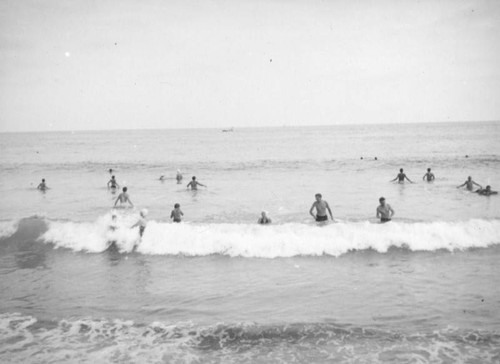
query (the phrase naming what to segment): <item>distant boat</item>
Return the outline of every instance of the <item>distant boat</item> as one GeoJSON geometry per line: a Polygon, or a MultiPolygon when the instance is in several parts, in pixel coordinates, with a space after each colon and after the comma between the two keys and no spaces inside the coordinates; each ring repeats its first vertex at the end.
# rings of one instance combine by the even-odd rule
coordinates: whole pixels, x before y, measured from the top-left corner
{"type": "Polygon", "coordinates": [[[228,129],[223,129],[222,132],[232,132],[235,130],[232,128],[228,129]]]}

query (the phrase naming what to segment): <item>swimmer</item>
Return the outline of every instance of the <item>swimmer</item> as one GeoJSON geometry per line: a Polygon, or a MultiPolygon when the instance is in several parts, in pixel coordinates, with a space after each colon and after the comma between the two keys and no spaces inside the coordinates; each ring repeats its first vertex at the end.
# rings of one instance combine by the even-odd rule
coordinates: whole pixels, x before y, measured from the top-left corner
{"type": "Polygon", "coordinates": [[[180,208],[180,204],[178,203],[177,202],[174,206],[174,208],[171,212],[171,214],[170,218],[173,219],[173,222],[180,223],[181,221],[181,216],[183,216],[184,215],[180,208]]]}
{"type": "Polygon", "coordinates": [[[409,181],[410,183],[414,183],[406,176],[407,175],[403,173],[403,169],[401,167],[400,172],[394,179],[389,182],[392,182],[398,180],[398,183],[404,183],[404,181],[405,179],[409,181]]]}
{"type": "Polygon", "coordinates": [[[206,186],[196,181],[196,177],[194,176],[193,176],[191,181],[188,183],[187,188],[191,187],[192,190],[197,190],[197,186],[199,185],[200,186],[206,187],[206,186]]]}
{"type": "Polygon", "coordinates": [[[112,175],[113,173],[113,169],[110,168],[109,170],[109,174],[112,175]]]}
{"type": "Polygon", "coordinates": [[[390,221],[395,212],[394,211],[390,205],[385,203],[385,198],[380,196],[379,200],[380,204],[377,208],[376,211],[376,217],[379,218],[380,216],[380,222],[383,223],[390,221]]]}
{"type": "Polygon", "coordinates": [[[159,180],[163,182],[165,180],[165,176],[163,175],[161,175],[159,179],[159,180]]]}
{"type": "Polygon", "coordinates": [[[127,202],[129,203],[131,207],[135,207],[134,206],[130,199],[128,194],[127,193],[127,187],[123,187],[122,191],[124,192],[120,193],[115,202],[114,206],[116,207],[117,204],[119,200],[121,205],[127,202]]]}
{"type": "Polygon", "coordinates": [[[474,190],[473,189],[473,185],[475,185],[482,189],[482,186],[477,183],[474,181],[473,181],[471,176],[468,176],[467,180],[462,184],[456,187],[458,188],[462,188],[460,187],[466,186],[466,189],[470,191],[474,190]]]}
{"type": "Polygon", "coordinates": [[[485,189],[479,189],[475,192],[481,195],[486,196],[495,195],[499,193],[496,191],[492,191],[490,185],[487,185],[485,189]]]}
{"type": "Polygon", "coordinates": [[[134,228],[138,226],[139,226],[139,234],[142,239],[142,237],[144,232],[147,224],[146,217],[148,213],[148,211],[147,209],[143,209],[140,211],[140,215],[139,220],[130,228],[134,228]]]}
{"type": "Polygon", "coordinates": [[[266,215],[268,214],[267,211],[263,211],[261,212],[261,216],[258,220],[258,224],[268,224],[272,223],[272,220],[266,215]]]}
{"type": "Polygon", "coordinates": [[[435,177],[433,173],[431,173],[431,168],[429,168],[428,167],[427,172],[423,177],[423,180],[427,179],[428,182],[432,182],[435,178],[435,177]]]}
{"type": "Polygon", "coordinates": [[[333,218],[331,209],[326,201],[322,200],[322,196],[319,192],[315,196],[316,200],[312,205],[310,211],[309,211],[311,215],[315,220],[317,222],[326,222],[328,219],[326,212],[327,209],[329,213],[332,221],[335,222],[334,218],[333,218]],[[313,212],[314,209],[316,209],[316,216],[313,212]]]}
{"type": "Polygon", "coordinates": [[[116,212],[114,212],[112,213],[111,222],[108,228],[111,232],[112,232],[116,231],[118,227],[117,224],[117,216],[116,212]]]}
{"type": "Polygon", "coordinates": [[[183,178],[183,177],[180,170],[178,168],[176,176],[177,184],[180,184],[183,178]]]}
{"type": "Polygon", "coordinates": [[[42,179],[41,183],[37,186],[37,190],[38,189],[42,191],[44,191],[48,189],[48,188],[45,182],[45,179],[42,179]]]}
{"type": "Polygon", "coordinates": [[[114,189],[119,188],[119,185],[116,180],[114,174],[108,182],[107,185],[108,188],[114,189]]]}

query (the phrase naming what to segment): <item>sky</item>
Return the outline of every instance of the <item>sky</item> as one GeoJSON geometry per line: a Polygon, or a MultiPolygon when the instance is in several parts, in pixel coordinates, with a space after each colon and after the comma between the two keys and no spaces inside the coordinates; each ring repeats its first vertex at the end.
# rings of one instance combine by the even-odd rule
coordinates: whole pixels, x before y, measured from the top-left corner
{"type": "Polygon", "coordinates": [[[22,131],[247,127],[500,120],[500,1],[422,0],[203,0],[1,0],[0,5],[0,132],[22,131]]]}

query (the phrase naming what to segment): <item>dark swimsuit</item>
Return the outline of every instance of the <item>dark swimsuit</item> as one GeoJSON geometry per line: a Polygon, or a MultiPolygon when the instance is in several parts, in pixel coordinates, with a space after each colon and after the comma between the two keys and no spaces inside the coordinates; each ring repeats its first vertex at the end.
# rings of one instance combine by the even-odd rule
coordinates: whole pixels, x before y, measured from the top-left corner
{"type": "Polygon", "coordinates": [[[391,221],[391,219],[390,218],[386,218],[382,217],[381,219],[381,223],[383,223],[391,221]]]}
{"type": "Polygon", "coordinates": [[[322,216],[316,216],[316,221],[319,222],[326,221],[328,220],[328,216],[326,215],[322,216]]]}

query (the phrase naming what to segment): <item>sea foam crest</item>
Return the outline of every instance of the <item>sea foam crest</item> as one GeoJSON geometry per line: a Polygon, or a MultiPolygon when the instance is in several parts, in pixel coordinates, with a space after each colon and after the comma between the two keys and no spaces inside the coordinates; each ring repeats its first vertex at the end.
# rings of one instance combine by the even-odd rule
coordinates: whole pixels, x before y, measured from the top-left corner
{"type": "Polygon", "coordinates": [[[19,220],[14,220],[12,221],[0,221],[0,238],[3,238],[11,236],[15,233],[17,229],[19,224],[19,220]]]}
{"type": "Polygon", "coordinates": [[[361,250],[372,249],[381,253],[387,252],[390,247],[403,247],[415,251],[432,251],[442,249],[451,251],[479,247],[486,247],[500,243],[500,221],[472,220],[465,222],[429,222],[413,223],[393,222],[385,224],[376,224],[368,222],[330,224],[322,227],[295,223],[267,226],[243,224],[194,224],[184,223],[178,224],[150,221],[141,240],[137,229],[131,229],[135,218],[130,216],[121,218],[118,229],[111,233],[108,228],[110,218],[106,216],[93,223],[51,222],[47,231],[42,237],[45,242],[53,243],[58,247],[70,248],[77,251],[100,252],[106,249],[111,241],[115,241],[120,251],[129,253],[137,243],[137,252],[145,254],[200,256],[218,254],[232,256],[271,258],[296,256],[300,255],[313,256],[325,255],[338,256],[352,250],[361,250]]]}

